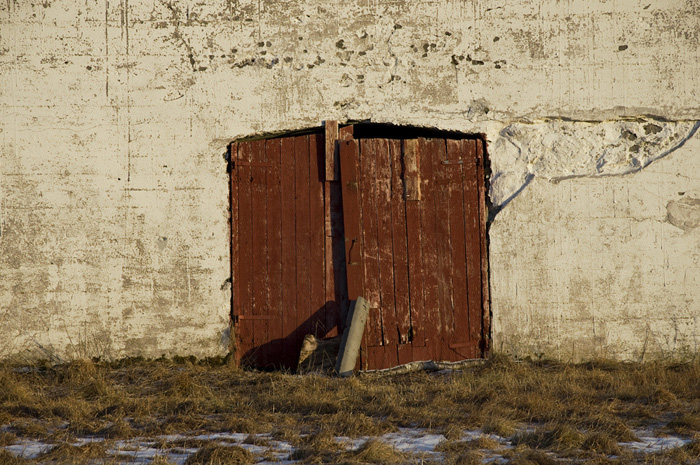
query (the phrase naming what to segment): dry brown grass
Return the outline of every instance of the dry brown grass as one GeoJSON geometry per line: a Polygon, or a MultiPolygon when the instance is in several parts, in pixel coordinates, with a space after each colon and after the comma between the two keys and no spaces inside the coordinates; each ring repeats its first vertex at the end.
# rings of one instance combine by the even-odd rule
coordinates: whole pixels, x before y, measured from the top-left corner
{"type": "Polygon", "coordinates": [[[520,448],[511,454],[507,463],[514,465],[554,465],[560,463],[550,455],[542,451],[525,448],[520,448]]]}
{"type": "Polygon", "coordinates": [[[294,452],[290,455],[290,460],[303,460],[307,462],[320,463],[327,463],[331,461],[331,457],[335,455],[345,448],[336,440],[334,435],[327,431],[320,432],[296,439],[293,444],[295,448],[294,452]]]}
{"type": "Polygon", "coordinates": [[[354,458],[364,463],[383,464],[392,464],[401,463],[406,460],[406,455],[398,451],[395,447],[375,439],[370,439],[360,446],[360,448],[353,454],[354,458]]]}
{"type": "Polygon", "coordinates": [[[586,437],[581,446],[582,449],[600,453],[607,455],[620,455],[621,450],[618,444],[618,441],[608,434],[603,432],[603,433],[597,432],[599,433],[593,433],[586,437]]]}
{"type": "Polygon", "coordinates": [[[79,464],[86,464],[95,459],[105,459],[109,457],[105,444],[101,442],[92,442],[80,446],[76,446],[64,443],[57,445],[39,456],[37,460],[42,463],[79,464]]]}
{"type": "Polygon", "coordinates": [[[20,457],[16,457],[11,453],[4,449],[0,451],[0,465],[26,465],[34,462],[32,462],[20,457]]]}
{"type": "MultiPolygon", "coordinates": [[[[300,442],[300,435],[363,436],[378,436],[405,427],[421,427],[444,433],[450,441],[459,441],[462,431],[478,429],[514,440],[523,449],[510,460],[537,462],[544,459],[537,451],[556,451],[560,455],[580,451],[584,460],[599,461],[614,448],[613,443],[635,441],[634,429],[664,427],[666,432],[692,438],[700,429],[700,362],[681,364],[630,364],[600,360],[577,365],[549,361],[517,362],[499,355],[483,365],[469,367],[448,376],[414,373],[379,378],[370,375],[349,379],[249,371],[233,368],[227,360],[163,359],[156,360],[128,359],[112,363],[80,361],[58,366],[43,364],[20,371],[11,366],[0,366],[0,425],[17,438],[31,438],[60,443],[81,436],[100,436],[114,439],[171,434],[195,434],[224,431],[251,434],[272,433],[273,438],[305,446],[310,460],[324,456],[319,445],[316,452],[300,442]]],[[[468,462],[479,454],[468,454],[485,448],[466,448],[449,456],[449,460],[468,462]]],[[[363,458],[337,450],[328,452],[328,460],[357,462],[363,458]]],[[[665,455],[657,460],[674,460],[665,455]]]]}
{"type": "Polygon", "coordinates": [[[252,464],[255,460],[253,455],[247,450],[237,446],[207,445],[194,454],[189,457],[185,463],[187,465],[237,465],[252,464]]]}

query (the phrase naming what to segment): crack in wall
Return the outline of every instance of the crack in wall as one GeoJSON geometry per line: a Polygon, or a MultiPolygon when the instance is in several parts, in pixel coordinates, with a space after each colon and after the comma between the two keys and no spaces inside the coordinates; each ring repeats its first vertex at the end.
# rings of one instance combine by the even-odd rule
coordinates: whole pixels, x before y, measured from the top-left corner
{"type": "Polygon", "coordinates": [[[492,203],[492,217],[522,192],[533,179],[540,178],[556,183],[563,180],[580,177],[620,176],[638,172],[653,162],[665,157],[684,145],[700,129],[700,121],[667,121],[649,117],[600,122],[571,121],[555,119],[532,123],[513,123],[500,130],[497,137],[489,144],[492,166],[490,196],[492,203]]]}

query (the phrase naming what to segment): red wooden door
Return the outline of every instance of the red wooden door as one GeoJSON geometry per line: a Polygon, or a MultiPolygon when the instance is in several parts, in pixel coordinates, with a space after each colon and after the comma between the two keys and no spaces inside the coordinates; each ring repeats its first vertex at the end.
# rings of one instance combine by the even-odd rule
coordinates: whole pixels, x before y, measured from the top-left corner
{"type": "Polygon", "coordinates": [[[352,126],[339,131],[339,171],[333,156],[334,139],[326,144],[322,133],[240,142],[231,145],[232,318],[237,362],[258,367],[295,368],[301,343],[306,333],[328,338],[342,330],[341,316],[349,301],[361,295],[370,303],[370,314],[360,357],[361,369],[385,368],[416,360],[458,360],[483,356],[488,340],[488,296],[485,230],[486,222],[482,143],[473,139],[419,138],[407,139],[353,138],[352,126]]]}
{"type": "Polygon", "coordinates": [[[336,259],[337,270],[333,270],[333,237],[339,237],[338,226],[326,221],[326,212],[340,209],[339,185],[332,186],[324,184],[324,142],[322,133],[235,143],[231,145],[232,315],[236,357],[239,363],[258,367],[295,368],[301,342],[307,333],[322,337],[336,335],[338,323],[338,302],[343,300],[335,275],[339,277],[345,264],[336,259]]]}
{"type": "Polygon", "coordinates": [[[410,139],[396,140],[375,138],[343,141],[340,149],[346,248],[348,255],[348,290],[350,296],[363,295],[370,305],[370,314],[363,344],[361,366],[365,369],[385,368],[412,361],[429,359],[453,361],[482,356],[486,347],[485,320],[485,213],[483,184],[477,181],[483,178],[482,148],[480,140],[410,139]]]}

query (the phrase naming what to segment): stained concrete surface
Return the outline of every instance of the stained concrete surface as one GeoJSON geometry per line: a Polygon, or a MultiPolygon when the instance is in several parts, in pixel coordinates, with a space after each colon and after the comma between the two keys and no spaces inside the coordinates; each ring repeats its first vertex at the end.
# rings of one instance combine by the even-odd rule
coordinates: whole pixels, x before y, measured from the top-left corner
{"type": "Polygon", "coordinates": [[[0,8],[0,356],[56,358],[172,354],[217,355],[227,351],[229,302],[228,193],[224,154],[227,143],[244,135],[314,126],[327,119],[390,122],[486,134],[493,170],[491,195],[495,205],[490,240],[494,347],[517,354],[582,358],[598,355],[625,357],[684,356],[698,352],[698,233],[694,200],[700,198],[697,123],[700,118],[700,4],[692,0],[544,1],[274,1],[58,0],[41,2],[8,0],[0,8]]]}

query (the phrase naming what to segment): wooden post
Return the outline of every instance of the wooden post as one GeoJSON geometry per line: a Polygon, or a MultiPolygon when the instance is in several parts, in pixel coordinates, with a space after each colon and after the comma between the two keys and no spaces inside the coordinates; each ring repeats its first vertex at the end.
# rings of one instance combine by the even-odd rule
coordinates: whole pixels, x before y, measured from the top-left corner
{"type": "Polygon", "coordinates": [[[340,179],[339,174],[338,149],[338,145],[337,143],[339,134],[338,123],[337,121],[325,121],[324,125],[325,127],[325,181],[337,181],[340,179]]]}

